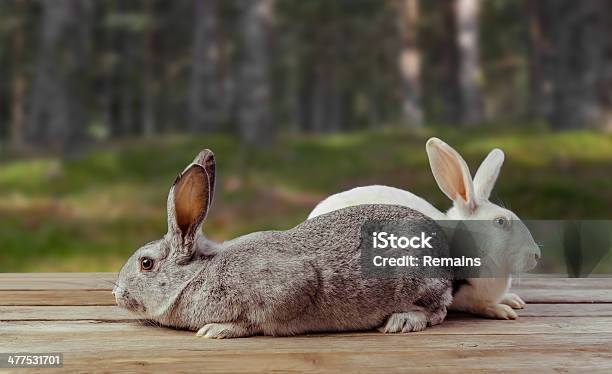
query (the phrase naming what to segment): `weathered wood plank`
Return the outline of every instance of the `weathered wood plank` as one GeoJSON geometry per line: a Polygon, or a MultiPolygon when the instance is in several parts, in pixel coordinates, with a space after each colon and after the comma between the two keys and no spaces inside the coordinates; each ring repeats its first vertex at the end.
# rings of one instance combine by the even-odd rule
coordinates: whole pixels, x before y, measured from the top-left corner
{"type": "MultiPolygon", "coordinates": [[[[231,340],[210,340],[198,338],[189,332],[141,326],[130,323],[97,324],[89,322],[48,324],[36,322],[24,324],[1,324],[0,341],[3,349],[29,351],[51,350],[65,352],[65,369],[103,368],[110,371],[159,370],[204,370],[208,372],[261,371],[317,371],[321,370],[366,371],[403,371],[410,369],[434,368],[438,370],[466,370],[487,369],[520,370],[540,368],[555,369],[593,369],[602,370],[612,367],[612,332],[573,333],[553,326],[553,330],[538,328],[525,334],[507,334],[507,326],[499,334],[473,327],[468,334],[430,334],[426,332],[442,329],[434,328],[421,333],[385,335],[371,332],[362,333],[325,334],[284,338],[261,337],[231,340]]],[[[505,321],[488,321],[498,325],[505,321]]],[[[578,331],[583,326],[577,321],[578,331]]]]}
{"type": "Polygon", "coordinates": [[[111,290],[113,287],[112,282],[116,281],[117,273],[0,273],[0,290],[38,290],[61,289],[77,289],[100,290],[111,290]]]}
{"type": "Polygon", "coordinates": [[[466,321],[458,320],[417,333],[401,334],[384,334],[376,332],[363,332],[316,334],[291,337],[258,337],[221,340],[198,338],[191,332],[141,325],[137,323],[98,323],[89,321],[44,323],[42,322],[2,323],[0,333],[4,349],[40,349],[46,347],[52,350],[76,351],[93,350],[140,349],[171,347],[175,349],[212,350],[218,351],[281,352],[342,351],[361,350],[422,349],[435,347],[444,349],[477,346],[494,349],[506,347],[525,348],[538,346],[537,341],[556,346],[574,345],[578,343],[601,345],[608,350],[612,350],[612,333],[609,322],[598,331],[588,328],[583,321],[578,321],[576,331],[571,331],[568,327],[570,319],[548,318],[552,321],[535,323],[531,320],[516,324],[512,327],[499,321],[489,321],[490,328],[467,329],[466,321]],[[516,342],[524,340],[523,344],[516,346],[516,342]],[[532,324],[535,329],[528,329],[532,324]],[[506,333],[510,328],[513,333],[506,333]]]}
{"type": "Polygon", "coordinates": [[[127,311],[116,306],[0,306],[0,321],[23,321],[32,320],[34,321],[73,320],[117,321],[138,320],[137,316],[127,311]]]}
{"type": "MultiPolygon", "coordinates": [[[[64,305],[105,305],[110,306],[115,305],[115,300],[110,290],[61,290],[0,290],[0,306],[39,305],[57,306],[64,305]]],[[[520,295],[526,302],[539,304],[546,303],[612,303],[612,290],[604,289],[570,289],[514,289],[513,291],[520,295]]]]}
{"type": "MultiPolygon", "coordinates": [[[[65,289],[79,289],[108,290],[112,289],[112,282],[116,281],[117,273],[0,273],[0,290],[13,290],[17,289],[24,290],[65,289]]],[[[590,278],[541,278],[533,277],[513,279],[513,289],[585,289],[589,290],[600,289],[612,290],[612,274],[610,277],[590,278]]]]}
{"type": "MultiPolygon", "coordinates": [[[[598,333],[607,334],[612,334],[612,318],[568,317],[527,317],[516,320],[490,320],[458,315],[459,316],[451,316],[440,325],[429,328],[422,332],[409,334],[413,335],[445,335],[502,334],[508,335],[525,334],[594,334],[598,333]]],[[[173,329],[145,326],[136,322],[122,322],[112,323],[86,320],[84,321],[18,321],[0,322],[0,337],[7,337],[12,334],[31,338],[45,334],[51,334],[58,337],[64,334],[85,333],[89,336],[112,333],[120,336],[137,332],[150,335],[180,333],[173,329]]],[[[327,336],[338,335],[338,332],[333,334],[319,334],[319,336],[327,336]]]]}
{"type": "Polygon", "coordinates": [[[196,338],[192,332],[143,325],[132,315],[114,306],[114,299],[110,292],[115,273],[79,274],[0,274],[0,351],[56,351],[65,353],[65,371],[204,371],[208,372],[299,371],[390,372],[421,371],[428,368],[443,372],[497,370],[521,372],[545,368],[554,371],[612,371],[612,278],[570,279],[553,279],[525,278],[515,281],[515,291],[530,303],[517,321],[490,320],[459,314],[450,314],[444,323],[419,333],[386,335],[374,332],[334,333],[278,338],[264,337],[230,340],[211,340],[196,338]]]}
{"type": "Polygon", "coordinates": [[[608,277],[592,278],[514,278],[512,286],[515,289],[586,289],[590,290],[597,289],[603,289],[612,290],[612,274],[608,277]]]}
{"type": "Polygon", "coordinates": [[[553,304],[562,303],[612,303],[612,290],[602,289],[517,289],[512,290],[528,303],[549,303],[553,304]]]}
{"type": "Polygon", "coordinates": [[[525,309],[517,311],[520,317],[612,317],[612,304],[582,304],[578,303],[568,304],[538,304],[532,303],[526,305],[525,309]]]}
{"type": "Polygon", "coordinates": [[[116,305],[115,300],[110,290],[71,290],[4,290],[0,291],[0,306],[5,306],[46,305],[50,306],[55,305],[116,305]]]}
{"type": "MultiPolygon", "coordinates": [[[[520,318],[533,317],[612,317],[612,304],[597,304],[581,303],[559,304],[552,304],[548,303],[544,304],[529,303],[523,310],[516,310],[520,318]]],[[[453,316],[453,312],[449,312],[449,318],[453,316]]]]}
{"type": "Polygon", "coordinates": [[[250,352],[232,353],[212,353],[195,350],[147,350],[116,352],[76,352],[65,355],[65,370],[89,371],[93,368],[102,369],[106,372],[203,372],[212,373],[273,372],[301,372],[310,373],[333,372],[401,373],[410,372],[422,372],[427,369],[442,372],[455,373],[459,370],[470,372],[484,371],[523,372],[530,370],[540,370],[544,368],[553,372],[609,372],[612,368],[612,354],[595,346],[583,346],[584,350],[569,352],[566,347],[523,351],[519,348],[496,351],[488,349],[463,349],[431,350],[426,348],[409,353],[391,348],[387,351],[336,352],[280,353],[275,352],[255,353],[250,352]]]}
{"type": "MultiPolygon", "coordinates": [[[[23,321],[84,320],[106,321],[110,322],[117,321],[137,320],[138,317],[116,306],[0,306],[0,321],[23,321]]],[[[548,316],[555,317],[612,317],[612,304],[528,304],[526,308],[517,312],[522,317],[544,317],[548,316]]],[[[450,312],[448,318],[450,319],[456,316],[467,316],[450,312]]]]}

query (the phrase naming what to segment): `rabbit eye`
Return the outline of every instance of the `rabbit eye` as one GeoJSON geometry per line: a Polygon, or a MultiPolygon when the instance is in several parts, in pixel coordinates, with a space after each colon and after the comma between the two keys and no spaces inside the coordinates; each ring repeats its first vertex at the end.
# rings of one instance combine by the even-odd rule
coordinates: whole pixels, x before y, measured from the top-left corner
{"type": "Polygon", "coordinates": [[[497,227],[504,228],[507,226],[507,222],[506,218],[502,217],[498,217],[494,219],[494,223],[497,227]]]}
{"type": "Polygon", "coordinates": [[[140,261],[140,265],[141,271],[149,271],[153,268],[154,264],[154,260],[151,260],[153,259],[147,257],[143,257],[140,261]]]}

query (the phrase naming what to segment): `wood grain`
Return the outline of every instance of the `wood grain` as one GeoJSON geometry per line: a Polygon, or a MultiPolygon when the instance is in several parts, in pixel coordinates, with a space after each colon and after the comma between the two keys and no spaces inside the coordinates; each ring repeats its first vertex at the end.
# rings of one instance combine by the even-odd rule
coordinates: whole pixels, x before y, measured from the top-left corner
{"type": "Polygon", "coordinates": [[[117,278],[117,273],[0,273],[0,290],[58,290],[62,289],[67,290],[71,289],[86,290],[112,290],[113,286],[112,284],[117,278]]]}
{"type": "MultiPolygon", "coordinates": [[[[5,349],[19,348],[26,351],[59,350],[65,353],[66,369],[96,368],[115,371],[154,370],[203,370],[210,372],[284,371],[289,370],[304,371],[339,370],[343,367],[349,372],[393,371],[404,372],[407,368],[420,371],[428,368],[437,370],[522,370],[540,368],[554,369],[587,368],[599,370],[609,369],[612,357],[612,334],[608,332],[578,333],[556,330],[557,319],[548,324],[548,330],[530,331],[526,334],[491,333],[490,329],[481,333],[474,333],[480,327],[471,327],[461,334],[422,333],[385,335],[373,332],[326,334],[281,338],[261,337],[233,340],[212,340],[196,338],[193,333],[160,328],[146,327],[131,323],[119,323],[103,324],[87,322],[29,323],[11,325],[10,329],[0,328],[0,341],[5,342],[5,349]]],[[[489,321],[501,326],[504,321],[489,321]]]]}
{"type": "MultiPolygon", "coordinates": [[[[139,317],[116,306],[81,306],[77,307],[71,306],[0,306],[0,321],[71,321],[90,320],[111,322],[120,321],[138,320],[139,317]]],[[[518,311],[520,318],[531,317],[612,317],[612,306],[604,304],[528,304],[525,309],[518,311]]],[[[468,318],[481,319],[470,315],[450,312],[447,319],[468,318]]]]}
{"type": "MultiPolygon", "coordinates": [[[[222,352],[194,349],[175,349],[169,354],[168,350],[127,350],[119,354],[106,350],[97,352],[85,351],[65,353],[65,371],[91,372],[95,371],[112,372],[204,372],[208,373],[297,372],[313,373],[330,372],[357,373],[398,373],[431,371],[455,373],[459,371],[469,372],[480,371],[524,372],[528,370],[545,370],[549,372],[609,372],[612,367],[611,353],[598,345],[586,345],[585,349],[571,352],[561,345],[545,349],[524,350],[520,348],[499,350],[485,349],[480,347],[466,348],[455,348],[429,350],[424,348],[415,350],[398,349],[330,352],[323,351],[305,352],[222,352]]],[[[420,342],[426,346],[429,342],[420,342]]]]}
{"type": "Polygon", "coordinates": [[[591,290],[585,289],[513,289],[512,292],[516,293],[524,300],[529,303],[550,303],[554,304],[563,303],[612,303],[612,290],[598,289],[591,290]]]}
{"type": "Polygon", "coordinates": [[[137,316],[116,306],[81,306],[77,307],[73,306],[0,306],[0,321],[42,321],[71,320],[75,321],[82,320],[114,321],[138,320],[137,316]]]}
{"type": "MultiPolygon", "coordinates": [[[[45,286],[57,288],[43,288],[44,282],[38,280],[34,281],[30,279],[21,284],[15,277],[5,278],[0,273],[0,305],[49,305],[116,305],[109,286],[105,289],[87,287],[99,285],[116,275],[109,273],[103,273],[87,281],[80,275],[72,279],[68,275],[50,282],[45,286]],[[83,289],[75,288],[83,282],[83,289]]],[[[513,292],[518,294],[529,303],[612,303],[612,278],[599,278],[583,280],[594,288],[588,288],[584,285],[574,287],[576,283],[575,279],[570,282],[552,278],[549,285],[541,288],[538,285],[547,284],[544,280],[534,279],[523,279],[520,286],[513,288],[513,292]]]]}
{"type": "Polygon", "coordinates": [[[76,354],[65,355],[66,365],[64,370],[81,370],[85,367],[102,369],[106,372],[205,372],[209,373],[298,372],[311,373],[332,372],[355,373],[398,373],[431,371],[454,373],[461,371],[469,372],[482,371],[524,372],[528,370],[540,370],[544,367],[552,372],[598,372],[605,373],[612,369],[611,356],[596,351],[592,352],[580,351],[570,354],[562,349],[530,352],[510,351],[497,352],[476,350],[458,352],[454,349],[417,352],[409,355],[400,351],[381,352],[297,353],[280,354],[276,353],[234,353],[205,355],[197,351],[182,351],[169,356],[167,352],[145,351],[128,352],[131,358],[118,357],[112,354],[76,354]]]}
{"type": "MultiPolygon", "coordinates": [[[[483,334],[513,335],[518,334],[526,335],[533,334],[554,334],[558,333],[575,334],[588,334],[603,333],[612,335],[612,318],[568,317],[528,317],[515,320],[493,320],[471,317],[458,316],[446,320],[440,325],[429,328],[422,332],[415,333],[409,335],[460,335],[483,334]]],[[[39,334],[43,331],[51,332],[57,336],[79,332],[86,332],[90,335],[95,335],[102,330],[106,332],[111,331],[118,333],[130,333],[137,331],[156,334],[161,330],[167,332],[176,330],[142,325],[136,321],[127,323],[123,322],[114,323],[107,321],[84,320],[84,321],[13,321],[2,322],[0,336],[8,331],[19,332],[23,335],[34,334],[39,334]]]]}
{"type": "MultiPolygon", "coordinates": [[[[108,290],[112,290],[112,284],[117,278],[117,273],[0,273],[0,290],[7,289],[21,289],[25,290],[44,289],[75,289],[108,290]]],[[[612,274],[608,277],[588,278],[551,278],[543,277],[539,278],[534,276],[513,279],[513,288],[516,289],[583,289],[592,290],[599,289],[612,290],[612,274]]]]}
{"type": "Polygon", "coordinates": [[[402,334],[383,334],[371,331],[316,334],[291,337],[257,337],[229,340],[211,340],[195,337],[194,333],[144,324],[135,316],[116,307],[110,292],[116,273],[73,274],[0,274],[0,352],[64,352],[64,372],[145,372],[154,371],[177,372],[330,372],[420,372],[431,370],[438,372],[481,371],[523,372],[532,370],[568,372],[579,371],[612,372],[612,278],[571,279],[549,278],[525,278],[514,281],[514,291],[530,302],[516,321],[489,320],[452,312],[442,324],[418,333],[402,334]]]}
{"type": "Polygon", "coordinates": [[[51,306],[56,305],[61,306],[74,305],[72,306],[83,305],[106,305],[111,306],[116,304],[115,300],[110,290],[71,290],[62,289],[58,290],[4,290],[0,291],[0,306],[38,305],[43,306],[51,306]]]}
{"type": "Polygon", "coordinates": [[[580,289],[585,289],[589,290],[602,289],[612,290],[612,274],[607,277],[589,278],[539,278],[535,277],[529,278],[514,278],[512,282],[512,288],[517,289],[569,289],[573,290],[580,289]]]}

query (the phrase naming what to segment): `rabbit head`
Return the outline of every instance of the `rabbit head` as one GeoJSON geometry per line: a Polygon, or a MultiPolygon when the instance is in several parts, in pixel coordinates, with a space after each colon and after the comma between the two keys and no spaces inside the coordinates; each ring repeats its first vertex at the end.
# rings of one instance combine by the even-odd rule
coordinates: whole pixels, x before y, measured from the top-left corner
{"type": "Polygon", "coordinates": [[[158,318],[170,309],[186,283],[193,277],[197,268],[202,266],[201,261],[214,251],[214,244],[206,239],[201,232],[201,228],[212,201],[215,178],[215,162],[213,153],[209,150],[203,150],[195,159],[176,179],[170,190],[167,202],[168,222],[168,233],[162,238],[147,244],[136,250],[120,271],[113,293],[119,306],[141,314],[149,318],[158,318]]]}
{"type": "Polygon", "coordinates": [[[486,243],[479,243],[487,247],[487,252],[499,258],[502,265],[510,272],[517,273],[530,270],[536,265],[540,255],[540,250],[527,228],[515,213],[509,210],[490,202],[489,198],[498,176],[504,160],[504,153],[499,149],[493,149],[481,164],[473,180],[465,160],[450,146],[438,138],[430,138],[426,144],[426,148],[432,172],[439,187],[446,196],[453,202],[453,206],[447,213],[447,219],[464,221],[471,220],[478,221],[478,231],[487,231],[486,243]]]}

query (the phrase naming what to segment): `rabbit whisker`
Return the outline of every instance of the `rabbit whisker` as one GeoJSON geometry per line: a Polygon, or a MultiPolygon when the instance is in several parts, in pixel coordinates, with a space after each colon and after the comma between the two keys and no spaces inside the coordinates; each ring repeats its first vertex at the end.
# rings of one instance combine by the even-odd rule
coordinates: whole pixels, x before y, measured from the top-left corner
{"type": "Polygon", "coordinates": [[[114,285],[114,286],[118,287],[118,284],[117,283],[113,281],[104,280],[102,281],[108,284],[114,285]]]}
{"type": "Polygon", "coordinates": [[[149,318],[141,312],[137,311],[136,314],[141,317],[137,319],[138,322],[147,326],[160,328],[162,327],[161,323],[150,318],[149,318]]]}

